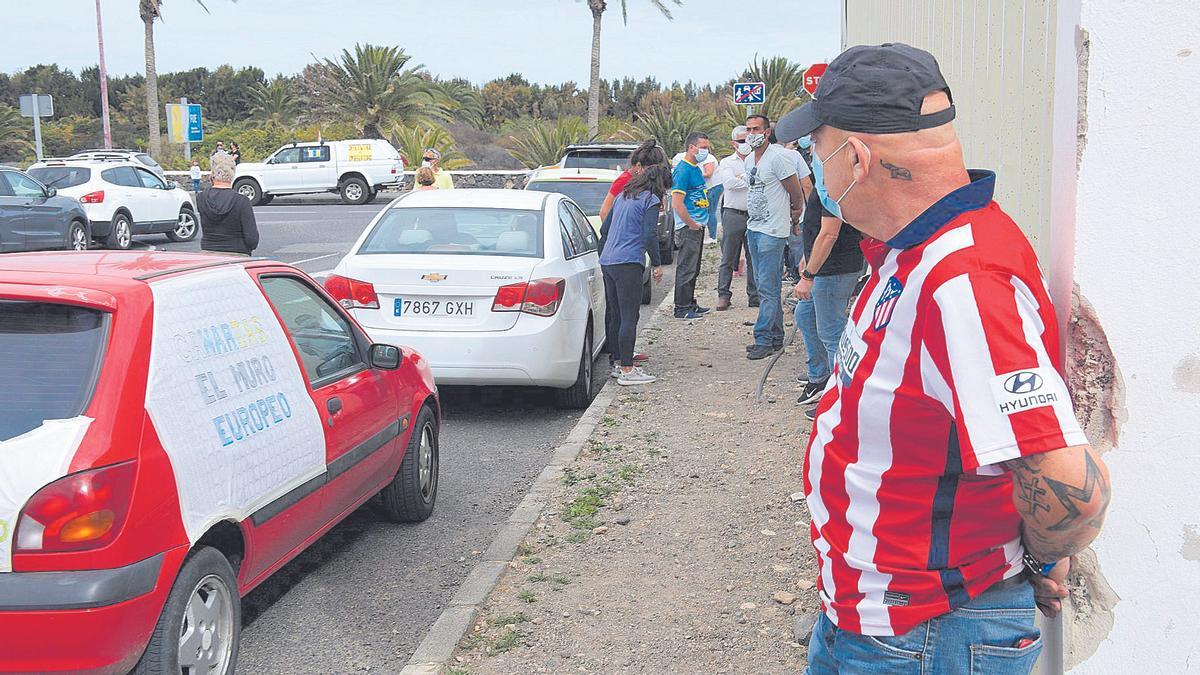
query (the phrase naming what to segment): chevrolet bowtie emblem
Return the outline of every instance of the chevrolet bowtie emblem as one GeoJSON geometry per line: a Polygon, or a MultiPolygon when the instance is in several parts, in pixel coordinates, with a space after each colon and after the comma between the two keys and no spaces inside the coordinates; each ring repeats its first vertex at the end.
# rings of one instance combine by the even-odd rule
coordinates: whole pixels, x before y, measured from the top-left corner
{"type": "Polygon", "coordinates": [[[446,279],[448,276],[436,273],[432,273],[423,275],[422,275],[421,279],[431,282],[439,282],[446,279]]]}

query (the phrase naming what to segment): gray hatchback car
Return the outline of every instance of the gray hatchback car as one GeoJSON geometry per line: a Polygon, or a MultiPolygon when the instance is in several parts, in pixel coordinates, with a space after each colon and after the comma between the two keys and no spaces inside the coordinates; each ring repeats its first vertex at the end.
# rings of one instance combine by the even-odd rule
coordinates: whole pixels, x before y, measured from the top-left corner
{"type": "Polygon", "coordinates": [[[89,221],[85,211],[76,199],[58,195],[55,188],[46,186],[22,171],[6,166],[0,166],[0,252],[44,250],[85,250],[91,238],[89,221]]]}

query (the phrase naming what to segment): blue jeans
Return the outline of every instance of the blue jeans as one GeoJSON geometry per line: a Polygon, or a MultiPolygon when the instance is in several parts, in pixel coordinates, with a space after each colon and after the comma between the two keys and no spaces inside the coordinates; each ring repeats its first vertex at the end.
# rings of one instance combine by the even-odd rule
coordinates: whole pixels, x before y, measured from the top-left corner
{"type": "Polygon", "coordinates": [[[716,185],[707,190],[707,196],[709,203],[709,218],[707,226],[708,237],[715,240],[717,236],[717,230],[720,198],[723,192],[723,185],[716,185]]]}
{"type": "Polygon", "coordinates": [[[754,262],[755,283],[760,299],[759,313],[753,331],[756,345],[765,346],[782,343],[784,339],[782,305],[782,275],[784,246],[788,240],[755,231],[747,231],[747,244],[754,262]]]}
{"type": "Polygon", "coordinates": [[[926,621],[903,635],[882,637],[865,636],[840,630],[822,613],[814,627],[809,646],[807,675],[859,674],[918,675],[1026,675],[1031,671],[1042,649],[1040,631],[1035,625],[1035,607],[1032,588],[1027,582],[1008,588],[987,591],[961,608],[926,621]],[[1024,640],[1032,641],[1026,646],[1017,647],[1024,640]]]}
{"type": "Polygon", "coordinates": [[[193,179],[193,193],[199,193],[201,186],[201,180],[197,179],[193,179]]]}
{"type": "Polygon", "coordinates": [[[855,272],[851,273],[816,277],[813,282],[811,299],[798,301],[794,311],[795,323],[804,340],[807,356],[808,382],[819,382],[829,378],[836,358],[838,345],[847,321],[847,305],[860,275],[855,272]]]}

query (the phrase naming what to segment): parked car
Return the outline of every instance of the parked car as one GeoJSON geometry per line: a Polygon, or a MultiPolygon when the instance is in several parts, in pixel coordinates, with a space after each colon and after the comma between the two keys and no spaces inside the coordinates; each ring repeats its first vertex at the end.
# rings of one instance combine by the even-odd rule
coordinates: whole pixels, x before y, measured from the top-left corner
{"type": "Polygon", "coordinates": [[[339,141],[293,142],[280,148],[261,163],[243,162],[237,165],[234,189],[256,205],[263,204],[280,195],[329,192],[338,193],[344,203],[354,205],[372,202],[382,189],[399,186],[402,182],[404,165],[399,152],[384,139],[360,139],[339,141]]]}
{"type": "Polygon", "coordinates": [[[93,239],[109,248],[123,250],[130,248],[135,235],[164,234],[172,241],[180,242],[194,240],[199,230],[199,220],[191,195],[173,182],[165,181],[138,161],[116,157],[89,159],[46,159],[31,166],[27,172],[42,183],[78,200],[88,215],[93,239]]]}
{"type": "Polygon", "coordinates": [[[639,143],[617,142],[593,142],[568,145],[563,157],[557,166],[548,168],[600,169],[622,171],[628,167],[630,155],[637,149],[639,143]]]}
{"type": "Polygon", "coordinates": [[[425,520],[434,510],[438,484],[440,408],[430,369],[418,352],[370,342],[355,320],[303,273],[284,263],[166,252],[25,253],[7,256],[0,267],[0,384],[6,396],[0,411],[0,635],[0,672],[233,673],[238,659],[242,597],[374,495],[387,519],[406,523],[425,520]]]}
{"type": "Polygon", "coordinates": [[[597,252],[598,238],[577,204],[557,193],[496,189],[469,190],[407,192],[378,213],[325,281],[326,289],[348,309],[376,342],[415,348],[427,358],[439,384],[544,386],[556,388],[560,406],[585,408],[593,398],[593,361],[605,342],[605,296],[597,252]]]}
{"type": "Polygon", "coordinates": [[[0,166],[0,252],[47,250],[55,249],[84,250],[88,247],[90,236],[87,214],[76,199],[58,194],[55,188],[46,186],[28,175],[12,167],[0,166]]]}
{"type": "Polygon", "coordinates": [[[70,159],[87,159],[94,160],[115,158],[135,161],[154,172],[163,181],[168,180],[163,168],[150,154],[138,150],[124,149],[89,149],[71,155],[70,159]]]}
{"type": "MultiPolygon", "coordinates": [[[[547,169],[533,171],[526,183],[525,190],[559,193],[568,196],[584,212],[599,238],[601,229],[600,209],[613,183],[620,175],[621,171],[602,169],[547,169]]],[[[648,253],[644,260],[643,286],[641,300],[642,304],[650,304],[652,295],[652,287],[650,259],[648,253]]]]}

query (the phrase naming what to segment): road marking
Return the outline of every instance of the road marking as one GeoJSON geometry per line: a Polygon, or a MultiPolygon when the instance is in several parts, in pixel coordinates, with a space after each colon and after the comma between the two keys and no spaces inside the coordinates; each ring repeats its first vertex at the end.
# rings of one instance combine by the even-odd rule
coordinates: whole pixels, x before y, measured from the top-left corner
{"type": "Polygon", "coordinates": [[[305,259],[293,262],[292,265],[298,265],[323,259],[340,255],[339,253],[333,253],[324,255],[305,259]]]}

